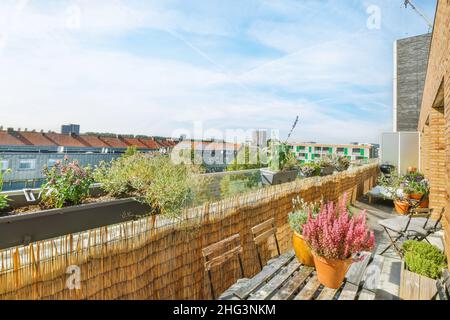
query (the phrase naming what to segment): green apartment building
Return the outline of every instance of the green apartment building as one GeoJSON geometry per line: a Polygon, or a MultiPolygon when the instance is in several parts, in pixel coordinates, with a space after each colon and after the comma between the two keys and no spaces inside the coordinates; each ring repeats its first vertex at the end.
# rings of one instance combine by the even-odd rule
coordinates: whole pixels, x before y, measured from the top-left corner
{"type": "Polygon", "coordinates": [[[372,145],[368,144],[361,145],[359,144],[328,144],[306,143],[295,143],[291,145],[293,152],[298,160],[300,160],[302,163],[307,162],[318,161],[322,158],[326,156],[331,156],[335,155],[347,157],[350,161],[365,160],[370,159],[371,155],[371,151],[372,145]]]}

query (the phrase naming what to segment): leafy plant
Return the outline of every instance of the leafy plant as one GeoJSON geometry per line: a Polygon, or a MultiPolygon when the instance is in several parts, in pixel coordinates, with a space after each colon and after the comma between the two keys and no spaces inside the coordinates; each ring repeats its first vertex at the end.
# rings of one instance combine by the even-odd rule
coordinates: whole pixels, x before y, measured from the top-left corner
{"type": "MultiPolygon", "coordinates": [[[[10,200],[8,196],[3,194],[0,194],[0,210],[5,209],[7,206],[8,208],[8,203],[10,200]]],[[[3,189],[3,176],[4,174],[2,170],[2,165],[0,162],[0,193],[3,189]]],[[[8,169],[4,171],[7,173],[11,172],[10,171],[10,169],[8,169]]]]}
{"type": "Polygon", "coordinates": [[[57,161],[55,165],[50,168],[45,167],[43,172],[46,177],[46,181],[41,187],[40,195],[41,199],[40,205],[44,208],[61,208],[65,206],[76,205],[80,204],[89,194],[91,184],[94,182],[91,167],[82,168],[77,161],[70,162],[66,156],[63,161],[57,161]]]}
{"type": "Polygon", "coordinates": [[[94,175],[96,180],[102,184],[102,188],[110,195],[116,197],[135,197],[139,200],[149,205],[153,209],[153,213],[158,213],[173,217],[179,217],[184,208],[194,203],[195,196],[200,188],[202,180],[198,175],[200,171],[199,167],[173,163],[169,157],[161,155],[155,156],[150,156],[142,153],[138,153],[127,157],[121,157],[108,164],[104,163],[100,164],[96,169],[94,175]]]}
{"type": "Polygon", "coordinates": [[[316,163],[322,168],[335,167],[335,163],[332,157],[328,156],[324,156],[316,163]]]}
{"type": "Polygon", "coordinates": [[[428,243],[412,240],[404,241],[402,248],[404,253],[405,264],[410,271],[429,278],[436,279],[440,278],[442,273],[443,269],[447,267],[446,258],[442,251],[438,248],[428,243]]]}
{"type": "Polygon", "coordinates": [[[268,154],[269,165],[269,169],[275,172],[292,170],[298,167],[298,162],[293,153],[292,148],[289,144],[285,143],[281,143],[278,141],[271,141],[269,148],[268,154]]]}
{"type": "Polygon", "coordinates": [[[136,146],[132,145],[133,146],[128,146],[123,155],[125,157],[131,156],[134,155],[139,152],[136,146]]]}
{"type": "Polygon", "coordinates": [[[404,189],[403,189],[406,194],[415,194],[428,195],[430,190],[429,189],[429,185],[428,180],[424,179],[419,182],[415,180],[410,181],[406,181],[404,184],[404,189]]]}
{"type": "Polygon", "coordinates": [[[289,214],[288,219],[291,229],[301,235],[303,231],[303,226],[307,221],[310,213],[314,219],[317,215],[322,205],[322,202],[307,203],[299,197],[293,199],[293,212],[289,214]]]}
{"type": "Polygon", "coordinates": [[[332,158],[333,166],[339,171],[343,171],[347,170],[350,166],[351,162],[350,161],[347,157],[338,155],[332,158]]]}
{"type": "Polygon", "coordinates": [[[398,200],[405,200],[406,196],[403,191],[404,183],[404,179],[396,173],[392,173],[390,176],[380,175],[378,181],[378,185],[386,191],[383,195],[385,198],[389,198],[395,201],[398,200]]]}
{"type": "Polygon", "coordinates": [[[307,163],[305,163],[300,166],[299,169],[302,175],[305,177],[319,176],[321,171],[321,167],[317,163],[311,162],[307,163]]]}
{"type": "Polygon", "coordinates": [[[307,221],[303,228],[303,237],[311,248],[317,255],[330,259],[335,259],[344,260],[350,258],[355,254],[362,251],[369,251],[373,249],[375,244],[374,233],[369,230],[366,224],[366,215],[364,210],[358,216],[351,216],[346,205],[347,196],[345,194],[342,200],[337,207],[331,202],[324,206],[315,219],[310,213],[307,221]]]}

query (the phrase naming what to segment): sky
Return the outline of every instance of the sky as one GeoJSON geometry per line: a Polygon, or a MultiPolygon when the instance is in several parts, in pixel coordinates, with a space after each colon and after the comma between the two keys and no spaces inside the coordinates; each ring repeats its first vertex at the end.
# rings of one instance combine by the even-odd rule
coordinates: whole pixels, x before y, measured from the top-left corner
{"type": "MultiPolygon", "coordinates": [[[[291,141],[315,141],[325,143],[378,142],[382,131],[392,131],[393,44],[395,40],[428,32],[428,26],[413,10],[404,8],[402,0],[217,0],[160,0],[1,0],[0,8],[0,126],[59,131],[61,123],[79,123],[83,132],[91,131],[166,136],[192,135],[202,127],[205,138],[232,130],[272,129],[279,130],[281,139],[286,136],[297,115],[301,118],[291,141]]],[[[434,19],[436,0],[414,0],[415,4],[423,10],[430,19],[434,19]]]]}

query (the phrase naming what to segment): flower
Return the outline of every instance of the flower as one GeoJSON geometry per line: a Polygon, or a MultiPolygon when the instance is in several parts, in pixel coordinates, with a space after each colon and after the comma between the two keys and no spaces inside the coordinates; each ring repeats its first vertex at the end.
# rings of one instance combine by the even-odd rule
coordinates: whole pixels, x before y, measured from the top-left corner
{"type": "Polygon", "coordinates": [[[362,211],[359,215],[351,217],[346,206],[347,198],[345,194],[343,200],[339,203],[337,207],[331,202],[324,206],[315,219],[310,214],[307,222],[303,227],[303,237],[317,255],[330,259],[337,259],[344,260],[350,258],[355,254],[362,251],[371,251],[375,245],[374,233],[369,230],[366,224],[366,212],[362,211]]]}

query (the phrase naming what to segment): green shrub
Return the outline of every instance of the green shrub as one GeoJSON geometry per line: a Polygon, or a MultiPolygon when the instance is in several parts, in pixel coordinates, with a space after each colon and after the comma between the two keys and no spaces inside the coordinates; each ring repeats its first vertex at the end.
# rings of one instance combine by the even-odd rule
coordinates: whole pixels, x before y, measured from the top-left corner
{"type": "Polygon", "coordinates": [[[407,267],[410,271],[429,278],[438,279],[441,275],[443,269],[447,266],[446,262],[446,258],[442,251],[437,248],[437,247],[425,242],[421,242],[412,240],[404,241],[403,247],[404,255],[404,259],[407,267]]]}
{"type": "MultiPolygon", "coordinates": [[[[8,208],[8,203],[10,200],[7,195],[0,194],[0,210],[5,209],[7,206],[8,208]]],[[[3,185],[3,175],[2,166],[0,162],[0,192],[2,191],[3,185]]],[[[6,172],[10,172],[10,170],[8,169],[4,171],[6,172]]]]}
{"type": "Polygon", "coordinates": [[[179,217],[184,209],[194,203],[196,193],[199,191],[202,180],[198,175],[200,171],[199,167],[182,164],[174,164],[169,157],[160,155],[158,156],[151,156],[140,153],[132,155],[118,158],[108,164],[102,163],[96,169],[94,174],[96,181],[102,184],[102,188],[109,194],[114,197],[134,197],[152,207],[154,213],[162,214],[173,217],[179,217]]]}
{"type": "Polygon", "coordinates": [[[44,208],[61,208],[65,206],[76,205],[81,204],[82,200],[89,196],[90,188],[93,181],[92,171],[90,167],[83,168],[79,166],[77,161],[70,162],[66,156],[63,161],[57,161],[55,165],[50,168],[44,168],[43,172],[46,177],[46,181],[41,187],[40,195],[41,199],[40,205],[44,208]]]}
{"type": "Polygon", "coordinates": [[[296,232],[300,235],[302,235],[303,229],[303,225],[307,222],[310,211],[314,219],[318,214],[322,205],[322,202],[308,203],[298,197],[293,199],[293,212],[289,214],[288,219],[289,224],[292,230],[296,232]]]}

